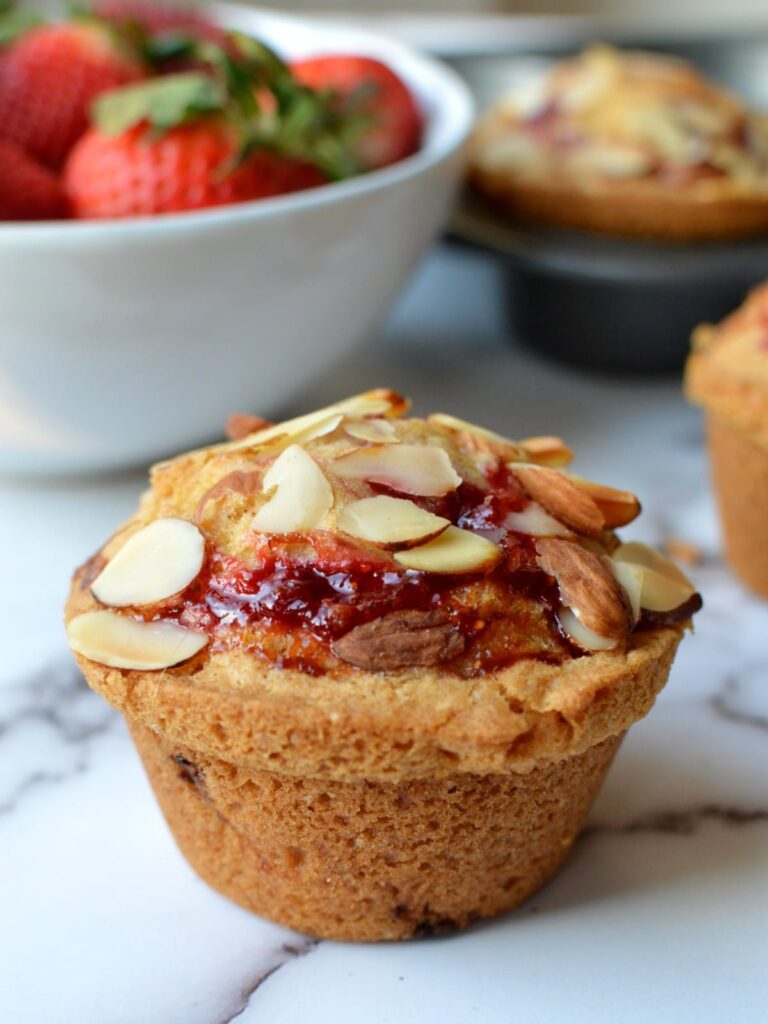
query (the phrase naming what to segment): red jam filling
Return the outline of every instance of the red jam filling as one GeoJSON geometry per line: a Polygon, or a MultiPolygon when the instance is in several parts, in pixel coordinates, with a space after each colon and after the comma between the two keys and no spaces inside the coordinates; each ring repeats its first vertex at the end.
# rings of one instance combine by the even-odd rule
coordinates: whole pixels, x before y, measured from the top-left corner
{"type": "Polygon", "coordinates": [[[436,575],[401,568],[388,556],[324,531],[305,537],[254,535],[254,558],[251,564],[217,551],[210,551],[201,575],[170,606],[154,609],[147,617],[174,621],[210,633],[212,650],[245,649],[280,665],[319,675],[334,667],[329,644],[357,626],[398,610],[443,610],[465,639],[465,651],[451,667],[463,675],[474,675],[503,667],[527,656],[555,662],[580,653],[561,632],[556,617],[559,601],[556,583],[536,566],[534,538],[505,529],[503,522],[509,512],[522,510],[529,501],[504,467],[489,475],[490,492],[464,482],[456,491],[437,499],[413,498],[418,504],[496,542],[506,555],[493,570],[482,574],[436,575]],[[479,604],[473,597],[473,587],[493,588],[491,599],[479,604]]]}

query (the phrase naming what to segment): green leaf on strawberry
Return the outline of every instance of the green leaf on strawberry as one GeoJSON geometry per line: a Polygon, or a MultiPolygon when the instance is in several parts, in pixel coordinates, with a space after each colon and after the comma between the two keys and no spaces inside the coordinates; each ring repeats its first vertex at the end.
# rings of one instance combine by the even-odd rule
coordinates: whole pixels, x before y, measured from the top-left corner
{"type": "Polygon", "coordinates": [[[156,131],[163,131],[196,119],[203,115],[220,112],[225,109],[227,100],[225,89],[217,79],[205,73],[192,71],[136,83],[99,96],[92,106],[92,118],[102,132],[108,135],[118,135],[144,122],[156,131]]]}
{"type": "Polygon", "coordinates": [[[41,19],[30,12],[13,10],[12,4],[8,6],[0,8],[0,47],[13,42],[28,31],[41,23],[41,19]]]}

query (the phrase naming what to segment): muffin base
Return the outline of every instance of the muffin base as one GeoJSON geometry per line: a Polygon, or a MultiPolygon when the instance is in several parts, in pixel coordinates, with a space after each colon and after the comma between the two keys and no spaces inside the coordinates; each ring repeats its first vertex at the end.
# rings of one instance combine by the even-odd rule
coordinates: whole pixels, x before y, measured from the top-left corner
{"type": "Polygon", "coordinates": [[[161,808],[182,853],[204,881],[239,905],[284,925],[323,938],[360,941],[394,940],[428,936],[460,929],[477,919],[501,914],[525,900],[555,872],[569,852],[623,737],[613,736],[575,756],[533,769],[528,774],[466,775],[390,783],[303,778],[243,767],[180,747],[132,720],[128,725],[161,808]]]}
{"type": "Polygon", "coordinates": [[[763,234],[768,228],[768,197],[734,194],[725,187],[720,195],[703,199],[694,197],[684,190],[674,190],[643,182],[613,182],[602,185],[597,183],[589,190],[577,187],[568,181],[550,180],[525,181],[504,172],[491,173],[475,166],[471,172],[471,181],[486,197],[522,222],[575,230],[660,241],[681,242],[738,238],[763,234]]]}
{"type": "Polygon", "coordinates": [[[736,576],[758,595],[768,598],[768,451],[751,440],[748,435],[733,427],[721,418],[711,414],[707,418],[707,425],[713,476],[720,509],[727,561],[736,576]]]}

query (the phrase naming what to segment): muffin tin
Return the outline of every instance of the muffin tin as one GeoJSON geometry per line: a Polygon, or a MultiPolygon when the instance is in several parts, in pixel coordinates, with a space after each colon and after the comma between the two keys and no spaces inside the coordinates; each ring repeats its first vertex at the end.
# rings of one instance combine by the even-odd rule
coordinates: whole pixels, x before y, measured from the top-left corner
{"type": "MultiPolygon", "coordinates": [[[[687,353],[691,331],[699,322],[719,320],[742,300],[745,290],[768,275],[768,238],[692,244],[656,243],[519,225],[467,189],[451,222],[454,237],[497,253],[507,265],[507,304],[511,334],[535,349],[572,364],[610,372],[654,372],[679,370],[687,353]]],[[[678,54],[758,107],[768,109],[768,39],[737,37],[726,39],[680,39],[669,43],[643,37],[621,38],[604,32],[601,38],[617,45],[678,54]]],[[[575,34],[572,40],[536,43],[536,52],[485,53],[450,57],[450,62],[469,84],[482,111],[518,79],[577,51],[593,37],[575,34]]]]}

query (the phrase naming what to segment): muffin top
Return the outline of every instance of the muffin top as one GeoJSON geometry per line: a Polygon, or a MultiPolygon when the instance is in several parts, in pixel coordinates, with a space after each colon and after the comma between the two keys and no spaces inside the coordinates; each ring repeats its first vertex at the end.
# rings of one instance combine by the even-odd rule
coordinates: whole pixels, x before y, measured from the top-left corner
{"type": "MultiPolygon", "coordinates": [[[[68,609],[68,635],[92,685],[120,707],[166,729],[179,723],[179,736],[247,760],[264,757],[264,738],[253,740],[253,723],[281,719],[293,736],[344,721],[366,722],[363,734],[426,732],[464,719],[477,765],[477,736],[537,715],[556,732],[558,707],[585,710],[597,692],[648,667],[648,685],[659,685],[654,666],[672,652],[700,599],[684,576],[667,559],[639,544],[620,544],[613,530],[635,518],[641,509],[635,496],[565,472],[572,453],[558,438],[540,437],[514,442],[445,414],[406,419],[407,401],[382,388],[277,426],[245,422],[246,436],[157,465],[137,514],[76,574],[68,609]],[[212,722],[223,731],[212,741],[212,722]]],[[[563,720],[560,742],[575,742],[573,726],[563,720]]],[[[399,760],[420,757],[418,744],[399,760]]],[[[654,697],[639,687],[635,702],[654,697]]],[[[328,735],[314,744],[328,753],[328,735]]],[[[382,761],[373,742],[364,750],[382,761]]],[[[632,702],[624,713],[638,717],[632,702]]]]}
{"type": "Polygon", "coordinates": [[[686,367],[686,393],[691,400],[704,406],[750,436],[759,445],[768,448],[768,284],[764,284],[751,291],[744,303],[718,325],[700,325],[693,334],[693,348],[686,367]]]}
{"type": "Polygon", "coordinates": [[[717,194],[726,186],[730,191],[763,192],[768,186],[768,119],[749,110],[741,100],[711,83],[683,60],[644,52],[623,52],[600,44],[538,76],[522,82],[499,101],[481,123],[474,140],[474,163],[481,172],[492,174],[504,171],[522,180],[555,179],[581,188],[639,181],[657,187],[717,194]]]}

